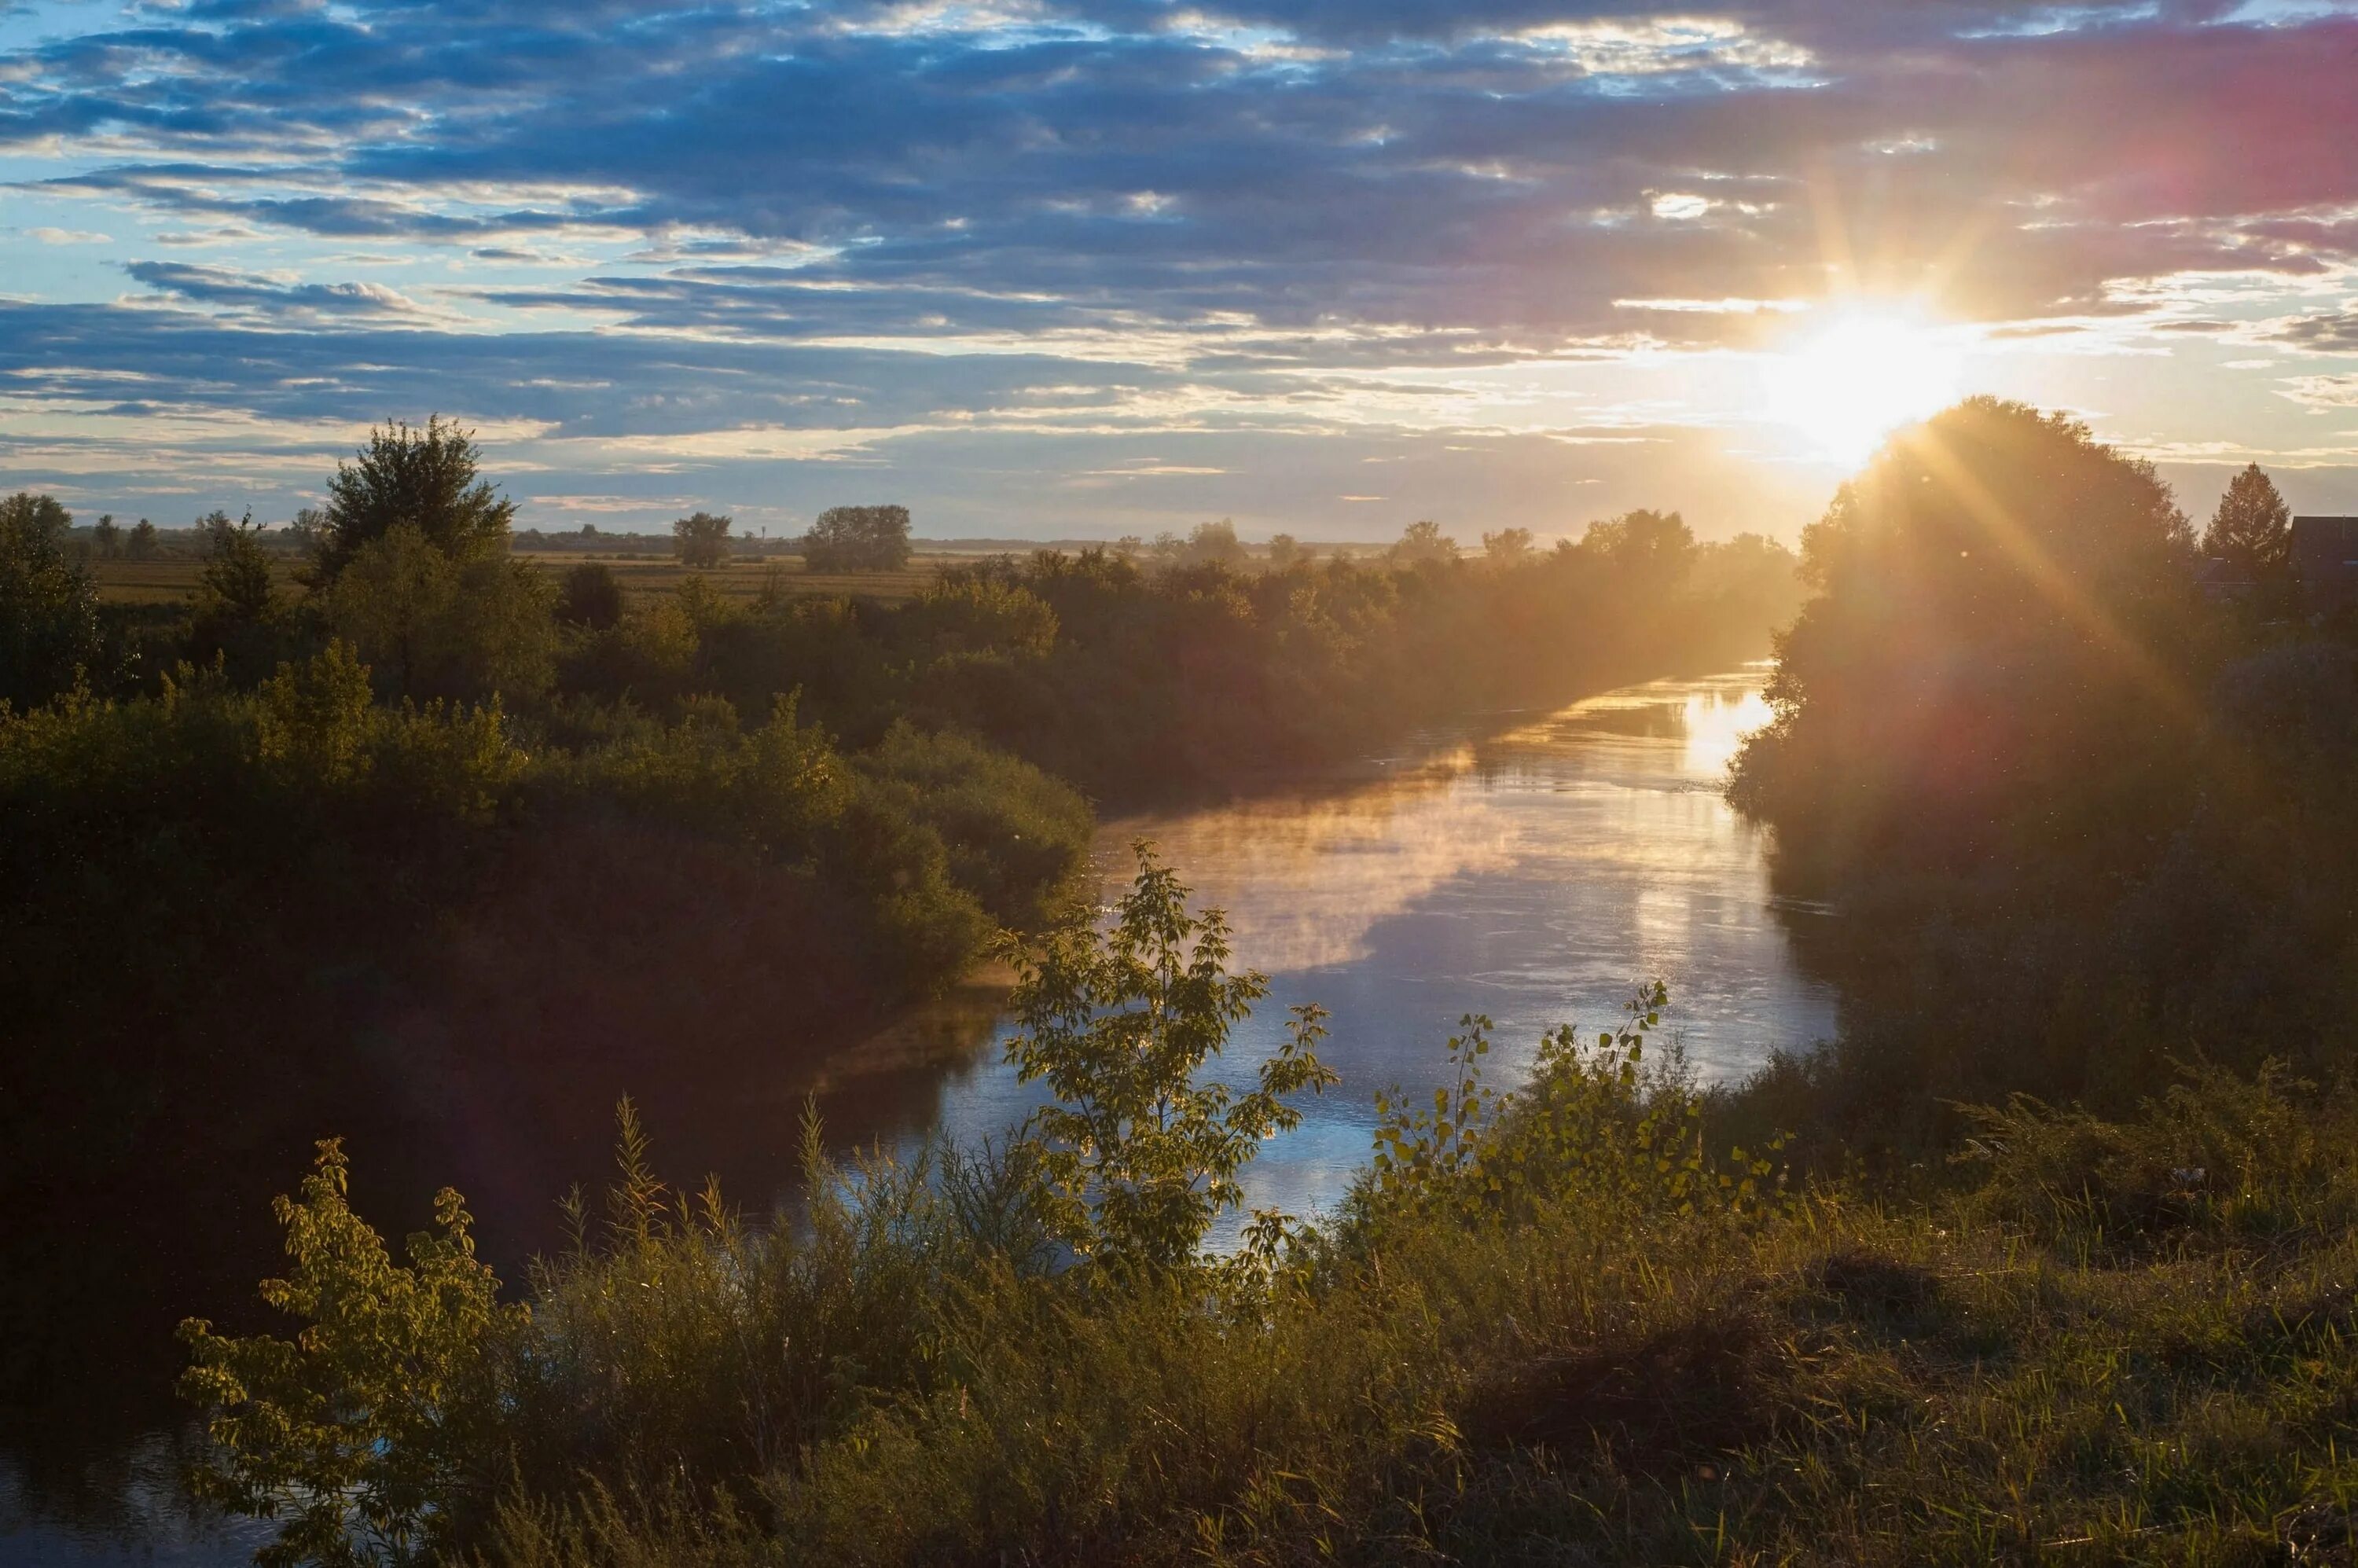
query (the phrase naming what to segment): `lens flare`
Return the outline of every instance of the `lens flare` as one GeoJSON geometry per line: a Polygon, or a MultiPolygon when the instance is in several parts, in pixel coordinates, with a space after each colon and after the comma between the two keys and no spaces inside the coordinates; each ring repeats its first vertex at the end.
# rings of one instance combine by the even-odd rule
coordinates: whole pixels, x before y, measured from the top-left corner
{"type": "Polygon", "coordinates": [[[1861,462],[1895,429],[1938,411],[1956,398],[1962,359],[1952,334],[1897,311],[1845,310],[1764,362],[1768,415],[1795,429],[1821,457],[1849,466],[1861,462]]]}

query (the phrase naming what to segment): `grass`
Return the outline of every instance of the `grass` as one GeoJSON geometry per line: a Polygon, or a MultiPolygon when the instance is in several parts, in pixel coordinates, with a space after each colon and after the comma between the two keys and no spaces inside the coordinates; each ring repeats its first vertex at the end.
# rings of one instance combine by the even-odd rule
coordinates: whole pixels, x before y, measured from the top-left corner
{"type": "MultiPolygon", "coordinates": [[[[630,598],[641,600],[669,593],[690,576],[703,576],[723,598],[751,600],[773,585],[779,592],[794,596],[853,596],[897,601],[914,597],[942,568],[961,557],[915,557],[907,571],[881,573],[831,574],[806,572],[798,557],[782,556],[734,562],[716,571],[693,573],[668,557],[616,553],[533,550],[518,554],[557,574],[585,560],[600,560],[614,572],[630,598]]],[[[175,555],[142,560],[96,560],[92,563],[102,602],[129,605],[179,603],[196,589],[204,561],[199,557],[175,555]]],[[[290,557],[273,561],[274,575],[283,589],[294,590],[299,563],[290,557]]]]}
{"type": "MultiPolygon", "coordinates": [[[[1264,1265],[1209,1259],[1141,1272],[1056,1264],[1021,1162],[934,1152],[931,1165],[827,1169],[810,1133],[809,1206],[797,1223],[747,1227],[711,1195],[686,1203],[656,1184],[631,1121],[606,1225],[539,1266],[508,1336],[467,1337],[487,1309],[479,1287],[352,1289],[352,1259],[377,1256],[331,1184],[289,1213],[297,1285],[344,1303],[316,1341],[315,1394],[369,1361],[392,1302],[444,1380],[425,1428],[471,1449],[348,1444],[362,1466],[410,1465],[399,1479],[443,1511],[419,1516],[468,1560],[524,1565],[1468,1563],[1602,1564],[2350,1563],[2358,1512],[2358,1107],[2271,1070],[2251,1080],[2204,1068],[2120,1123],[2023,1102],[1985,1111],[1961,1162],[1916,1173],[1906,1193],[1839,1174],[1789,1192],[1745,1156],[1704,1157],[1714,1108],[1673,1070],[1643,1065],[1632,1033],[1546,1054],[1533,1087],[1460,1114],[1392,1121],[1390,1176],[1368,1176],[1337,1218],[1264,1265]]],[[[204,1384],[217,1400],[222,1373],[283,1379],[293,1353],[199,1337],[204,1384]]],[[[304,1403],[285,1410],[365,1409],[365,1420],[420,1425],[415,1397],[304,1403]]],[[[411,1243],[420,1272],[472,1257],[449,1233],[411,1243]]],[[[246,1406],[249,1432],[276,1432],[270,1410],[246,1406]]]]}

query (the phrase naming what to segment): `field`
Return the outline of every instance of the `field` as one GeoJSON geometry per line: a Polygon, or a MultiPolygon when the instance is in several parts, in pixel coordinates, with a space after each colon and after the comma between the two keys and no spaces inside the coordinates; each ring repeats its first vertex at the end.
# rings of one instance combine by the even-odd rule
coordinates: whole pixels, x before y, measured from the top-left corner
{"type": "MultiPolygon", "coordinates": [[[[633,599],[667,593],[691,575],[701,575],[725,596],[751,599],[773,585],[783,594],[800,596],[849,595],[893,601],[912,598],[943,568],[971,557],[923,555],[914,557],[907,571],[877,573],[826,574],[806,572],[799,557],[785,556],[733,562],[717,570],[693,574],[672,559],[650,555],[536,550],[517,553],[556,573],[587,560],[599,560],[610,567],[633,599]]],[[[181,601],[197,587],[203,562],[197,555],[172,555],[144,560],[100,560],[92,563],[103,603],[160,604],[181,601]]],[[[274,563],[285,588],[294,590],[298,562],[291,557],[274,563]]]]}

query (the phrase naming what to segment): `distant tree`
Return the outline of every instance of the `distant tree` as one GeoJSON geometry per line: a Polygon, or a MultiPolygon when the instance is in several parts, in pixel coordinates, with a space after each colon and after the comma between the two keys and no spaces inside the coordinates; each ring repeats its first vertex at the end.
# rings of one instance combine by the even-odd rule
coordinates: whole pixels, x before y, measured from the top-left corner
{"type": "Polygon", "coordinates": [[[1291,534],[1281,533],[1271,535],[1265,550],[1270,569],[1282,572],[1311,558],[1308,550],[1291,534]]]}
{"type": "Polygon", "coordinates": [[[1486,557],[1493,566],[1512,567],[1527,561],[1532,554],[1533,543],[1531,532],[1528,528],[1513,527],[1494,533],[1486,533],[1482,535],[1486,557]]]}
{"type": "Polygon", "coordinates": [[[613,570],[602,562],[584,562],[570,568],[562,580],[557,611],[559,621],[594,630],[607,630],[621,622],[624,608],[622,589],[613,570]]]}
{"type": "Polygon", "coordinates": [[[1656,592],[1680,582],[1691,568],[1697,547],[1692,532],[1678,512],[1665,514],[1639,508],[1615,519],[1591,524],[1581,541],[1580,550],[1604,562],[1627,578],[1639,591],[1656,592]]]}
{"type": "Polygon", "coordinates": [[[715,515],[700,511],[674,522],[675,554],[682,564],[694,568],[712,568],[725,565],[730,554],[732,519],[726,515],[715,515]]]}
{"type": "Polygon", "coordinates": [[[1457,558],[1458,546],[1432,520],[1420,520],[1410,524],[1390,552],[1397,564],[1411,566],[1453,562],[1457,558]]]}
{"type": "Polygon", "coordinates": [[[835,506],[822,513],[803,539],[802,551],[807,570],[823,572],[894,571],[905,568],[911,557],[911,515],[905,505],[835,506]]]}
{"type": "Polygon", "coordinates": [[[1248,553],[1238,539],[1232,520],[1224,519],[1199,524],[1190,532],[1183,557],[1187,565],[1206,565],[1240,566],[1248,557],[1248,553]]]}
{"type": "Polygon", "coordinates": [[[1111,546],[1111,553],[1118,558],[1125,560],[1135,560],[1145,549],[1144,541],[1137,535],[1120,536],[1111,546]]]}
{"type": "Polygon", "coordinates": [[[402,422],[374,428],[354,461],[341,463],[329,487],[325,528],[317,558],[323,578],[333,579],[363,547],[398,527],[412,527],[426,544],[453,557],[504,549],[515,507],[478,474],[480,455],[469,430],[437,415],[422,430],[402,422]]]}
{"type": "Polygon", "coordinates": [[[23,708],[38,706],[72,687],[78,674],[95,665],[101,651],[94,581],[65,545],[71,514],[50,495],[20,492],[0,502],[0,700],[23,708]]]}
{"type": "Polygon", "coordinates": [[[148,559],[157,555],[159,549],[158,532],[150,521],[142,517],[129,532],[125,544],[125,555],[132,559],[148,559]]]}
{"type": "Polygon", "coordinates": [[[299,554],[316,559],[328,535],[329,528],[327,514],[319,508],[307,507],[298,510],[287,525],[288,536],[299,554]]]}
{"type": "Polygon", "coordinates": [[[92,542],[101,559],[111,560],[116,558],[121,553],[123,546],[123,530],[115,524],[113,514],[101,514],[92,530],[92,542]]]}
{"type": "Polygon", "coordinates": [[[2240,565],[2261,577],[2279,574],[2288,567],[2290,552],[2290,513],[2272,481],[2255,462],[2234,476],[2202,536],[2201,546],[2204,555],[2240,565]]]}
{"type": "Polygon", "coordinates": [[[1157,566],[1174,567],[1182,563],[1185,557],[1186,540],[1173,531],[1165,530],[1158,533],[1145,547],[1146,556],[1157,566]]]}

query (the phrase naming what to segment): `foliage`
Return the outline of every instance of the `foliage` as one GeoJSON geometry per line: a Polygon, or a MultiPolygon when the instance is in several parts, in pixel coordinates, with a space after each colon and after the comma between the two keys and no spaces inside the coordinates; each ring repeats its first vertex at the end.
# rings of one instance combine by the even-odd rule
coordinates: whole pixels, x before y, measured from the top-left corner
{"type": "Polygon", "coordinates": [[[92,545],[103,560],[113,560],[122,555],[124,532],[111,514],[102,514],[92,528],[92,545]]]}
{"type": "Polygon", "coordinates": [[[1667,1213],[1684,1215],[1758,1204],[1775,1165],[1737,1148],[1720,1162],[1706,1158],[1704,1147],[1704,1100],[1675,1058],[1655,1065],[1645,1060],[1646,1038],[1669,1001],[1666,988],[1655,981],[1628,1003],[1629,1022],[1586,1044],[1576,1027],[1565,1025],[1542,1037],[1525,1088],[1503,1095],[1481,1083],[1481,1059],[1488,1054],[1491,1024],[1484,1016],[1467,1015],[1447,1046],[1455,1081],[1436,1089],[1432,1109],[1411,1108],[1395,1091],[1379,1097],[1376,1152],[1354,1200],[1359,1216],[1399,1210],[1423,1215],[1501,1213],[1522,1217],[1574,1195],[1624,1219],[1667,1213]]]}
{"type": "Polygon", "coordinates": [[[472,698],[492,695],[528,696],[545,689],[555,677],[554,588],[537,567],[494,553],[451,554],[438,546],[426,532],[404,523],[354,549],[325,593],[325,619],[334,633],[352,641],[392,695],[472,698]]]}
{"type": "MultiPolygon", "coordinates": [[[[1300,1113],[1285,1098],[1339,1081],[1314,1053],[1322,1031],[1317,1009],[1296,1009],[1286,1043],[1260,1065],[1257,1088],[1240,1095],[1222,1082],[1196,1083],[1197,1073],[1267,989],[1262,976],[1228,973],[1228,928],[1219,911],[1190,914],[1184,887],[1141,840],[1133,847],[1139,871],[1107,934],[1078,918],[1051,932],[1037,951],[1011,950],[1019,979],[1009,1005],[1018,1026],[1006,1049],[1022,1081],[1043,1080],[1057,1102],[1033,1114],[1022,1147],[1039,1162],[1051,1228],[1076,1255],[1121,1271],[1168,1270],[1194,1254],[1215,1218],[1243,1203],[1237,1175],[1267,1137],[1299,1124],[1300,1113]]],[[[1283,1217],[1257,1210],[1253,1220],[1263,1235],[1276,1234],[1283,1217]]]]}
{"type": "Polygon", "coordinates": [[[1429,520],[1422,520],[1410,524],[1390,551],[1392,558],[1401,565],[1412,567],[1445,564],[1457,559],[1458,547],[1455,540],[1443,531],[1438,524],[1429,520]]]}
{"type": "Polygon", "coordinates": [[[288,1278],[263,1282],[265,1303],[307,1322],[297,1340],[222,1337],[200,1318],[181,1325],[192,1360],[182,1390],[211,1413],[209,1430],[219,1462],[196,1473],[200,1495],[226,1507],[285,1523],[255,1557],[262,1565],[430,1563],[479,1520],[489,1498],[470,1493],[492,1478],[464,1465],[501,1420],[499,1386],[488,1365],[497,1342],[530,1323],[527,1308],[497,1303],[498,1281],[476,1255],[464,1201],[447,1187],[435,1198],[436,1232],[409,1238],[406,1268],[393,1263],[380,1238],[348,1207],[348,1163],[337,1140],[324,1141],[299,1199],[279,1198],[276,1211],[292,1268],[288,1278]]]}
{"type": "Polygon", "coordinates": [[[65,546],[71,515],[51,496],[20,492],[0,501],[0,705],[35,706],[70,687],[95,665],[101,653],[94,581],[65,546]]]}
{"type": "Polygon", "coordinates": [[[830,1168],[806,1122],[807,1205],[800,1223],[747,1227],[709,1190],[692,1199],[662,1185],[628,1105],[603,1218],[572,1202],[574,1245],[534,1270],[528,1314],[454,1290],[466,1313],[439,1313],[386,1263],[384,1247],[315,1179],[282,1215],[314,1291],[296,1305],[315,1329],[291,1343],[197,1338],[190,1391],[213,1407],[215,1486],[260,1480],[245,1503],[333,1496],[358,1420],[402,1423],[429,1400],[467,1419],[406,1426],[367,1463],[373,1478],[427,1481],[438,1544],[526,1568],[560,1564],[1444,1561],[1974,1563],[2095,1555],[2124,1562],[2298,1561],[2347,1527],[2358,1471],[2346,1444],[2346,1390],[2358,1373],[2349,1275],[2358,1258],[2358,1117],[2273,1070],[2249,1079],[2199,1067],[2176,1089],[2118,1121],[2021,1105],[1976,1110],[1983,1142],[1911,1194],[1843,1174],[1772,1202],[1693,1162],[1693,1092],[1635,1055],[1665,999],[1650,987],[1627,1028],[1591,1051],[1571,1035],[1516,1096],[1453,1095],[1443,1117],[1390,1120],[1418,1175],[1363,1179],[1339,1225],[1302,1232],[1282,1267],[1257,1271],[1184,1253],[1151,1271],[1115,1266],[1113,1250],[1060,1263],[1045,1244],[1066,1201],[1053,1169],[1022,1148],[830,1168]],[[296,1450],[276,1428],[239,1426],[216,1379],[229,1357],[252,1358],[236,1391],[284,1390],[332,1440],[296,1450]],[[395,1304],[421,1329],[362,1337],[344,1329],[395,1304]]]}
{"type": "Polygon", "coordinates": [[[329,579],[340,575],[366,547],[401,528],[410,529],[432,549],[452,557],[475,557],[504,547],[515,507],[478,474],[481,456],[470,431],[436,415],[422,430],[402,422],[373,428],[353,461],[341,463],[328,488],[328,503],[318,535],[319,572],[329,579]]]}
{"type": "Polygon", "coordinates": [[[698,512],[674,522],[675,553],[683,565],[698,569],[713,568],[725,565],[729,557],[731,517],[698,512]]]}
{"type": "Polygon", "coordinates": [[[568,568],[562,579],[555,613],[560,622],[593,632],[609,631],[622,622],[625,608],[622,585],[611,568],[601,562],[581,562],[568,568]]]}
{"type": "Polygon", "coordinates": [[[2291,537],[2290,511],[2266,473],[2253,462],[2231,481],[2201,537],[2201,552],[2213,558],[2234,562],[2263,579],[2281,578],[2289,567],[2291,537]]]}
{"type": "Polygon", "coordinates": [[[907,507],[893,504],[831,507],[821,513],[803,539],[803,554],[807,569],[821,572],[871,572],[903,570],[909,561],[911,520],[907,507]]]}
{"type": "Polygon", "coordinates": [[[1524,564],[1532,551],[1532,532],[1526,528],[1509,528],[1499,531],[1483,533],[1482,539],[1486,560],[1494,567],[1511,568],[1524,564]]]}
{"type": "Polygon", "coordinates": [[[124,553],[131,559],[147,559],[157,554],[158,546],[158,532],[148,519],[141,518],[129,532],[125,543],[124,553]]]}

